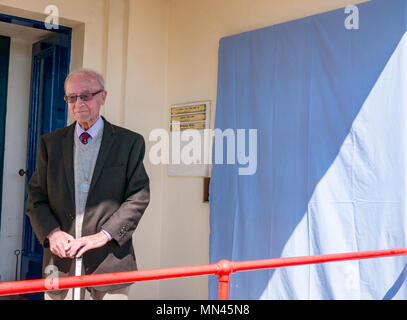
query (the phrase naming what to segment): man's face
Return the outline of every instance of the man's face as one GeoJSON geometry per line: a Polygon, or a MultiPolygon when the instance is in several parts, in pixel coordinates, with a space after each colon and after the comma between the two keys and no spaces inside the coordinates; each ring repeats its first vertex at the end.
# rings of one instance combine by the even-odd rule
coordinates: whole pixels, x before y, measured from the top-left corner
{"type": "MultiPolygon", "coordinates": [[[[93,98],[88,101],[84,101],[78,96],[75,103],[68,103],[68,109],[71,117],[77,121],[82,125],[87,124],[93,125],[99,117],[100,108],[105,102],[107,91],[103,91],[91,97],[93,98]]],[[[78,74],[72,76],[66,84],[66,96],[94,93],[100,91],[102,88],[97,80],[85,74],[78,74]]]]}

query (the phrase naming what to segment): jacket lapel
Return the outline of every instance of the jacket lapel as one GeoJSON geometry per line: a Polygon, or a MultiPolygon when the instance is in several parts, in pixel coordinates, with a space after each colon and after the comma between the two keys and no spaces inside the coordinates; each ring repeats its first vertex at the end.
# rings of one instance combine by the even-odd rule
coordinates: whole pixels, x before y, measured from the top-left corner
{"type": "Polygon", "coordinates": [[[102,118],[104,122],[103,134],[101,143],[93,174],[89,191],[88,198],[94,187],[101,173],[106,159],[109,153],[114,140],[114,129],[112,125],[103,117],[102,118]]]}
{"type": "Polygon", "coordinates": [[[69,126],[67,133],[65,137],[62,142],[62,150],[65,172],[72,201],[75,203],[74,181],[73,154],[73,145],[74,141],[73,140],[76,122],[69,126]]]}

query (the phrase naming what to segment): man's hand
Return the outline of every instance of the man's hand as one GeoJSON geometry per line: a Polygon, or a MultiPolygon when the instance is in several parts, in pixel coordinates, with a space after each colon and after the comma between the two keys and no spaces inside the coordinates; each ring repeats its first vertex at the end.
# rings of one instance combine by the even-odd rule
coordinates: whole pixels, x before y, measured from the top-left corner
{"type": "Polygon", "coordinates": [[[99,233],[89,236],[82,237],[75,240],[73,242],[70,247],[66,252],[67,256],[73,258],[76,253],[76,258],[80,258],[86,251],[104,246],[109,240],[107,236],[104,232],[100,231],[99,233]]]}
{"type": "Polygon", "coordinates": [[[65,258],[69,257],[66,253],[67,250],[69,250],[72,244],[75,239],[70,235],[69,234],[62,231],[58,228],[52,231],[48,236],[50,247],[51,252],[61,258],[65,258]]]}

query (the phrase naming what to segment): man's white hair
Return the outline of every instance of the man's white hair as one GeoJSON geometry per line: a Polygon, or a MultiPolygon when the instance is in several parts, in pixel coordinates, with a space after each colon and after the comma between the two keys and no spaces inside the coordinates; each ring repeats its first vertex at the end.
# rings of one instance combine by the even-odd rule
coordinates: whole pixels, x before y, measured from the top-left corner
{"type": "Polygon", "coordinates": [[[67,76],[64,83],[64,88],[66,92],[66,86],[71,77],[79,74],[86,75],[96,80],[100,85],[102,90],[103,89],[104,91],[104,80],[103,76],[99,73],[91,69],[83,68],[72,71],[68,76],[67,76]]]}

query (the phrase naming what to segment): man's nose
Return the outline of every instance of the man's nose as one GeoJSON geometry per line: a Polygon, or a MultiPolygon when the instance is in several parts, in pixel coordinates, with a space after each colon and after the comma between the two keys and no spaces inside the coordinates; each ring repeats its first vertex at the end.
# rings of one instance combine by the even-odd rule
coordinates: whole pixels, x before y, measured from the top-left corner
{"type": "Polygon", "coordinates": [[[76,103],[74,103],[78,106],[84,105],[85,104],[84,100],[81,99],[80,96],[77,96],[76,103]]]}

